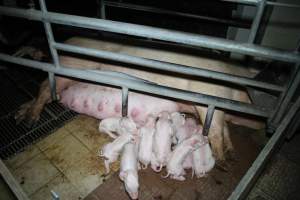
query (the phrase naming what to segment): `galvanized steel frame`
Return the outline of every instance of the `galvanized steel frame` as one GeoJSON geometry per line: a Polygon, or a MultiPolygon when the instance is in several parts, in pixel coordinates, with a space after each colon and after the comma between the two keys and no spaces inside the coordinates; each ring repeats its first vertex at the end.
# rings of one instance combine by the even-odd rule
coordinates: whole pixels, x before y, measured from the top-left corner
{"type": "MultiPolygon", "coordinates": [[[[50,23],[54,23],[117,33],[150,38],[187,45],[216,49],[276,60],[295,63],[300,63],[300,55],[296,52],[289,52],[267,48],[252,44],[255,38],[264,8],[267,2],[264,0],[228,0],[234,2],[243,3],[251,5],[260,5],[256,16],[252,26],[250,42],[246,44],[224,39],[185,33],[144,26],[98,19],[48,12],[46,8],[44,0],[40,0],[41,7],[41,11],[31,9],[27,10],[0,6],[0,14],[41,21],[44,23],[50,49],[54,64],[44,63],[39,62],[7,55],[0,53],[0,60],[48,71],[52,89],[55,87],[54,74],[61,75],[122,87],[122,114],[126,116],[127,110],[128,90],[136,90],[189,101],[202,104],[208,105],[209,107],[205,121],[205,125],[204,130],[208,131],[215,107],[246,113],[263,117],[270,117],[271,112],[263,108],[252,105],[217,97],[157,85],[125,74],[114,72],[108,72],[93,70],[83,70],[68,68],[60,65],[57,54],[57,50],[61,50],[88,55],[95,56],[101,58],[139,65],[151,68],[160,68],[167,71],[173,71],[179,73],[220,80],[237,84],[257,87],[282,92],[287,92],[286,88],[271,84],[267,84],[246,78],[195,68],[147,59],[121,54],[79,47],[75,47],[71,45],[56,43],[53,37],[50,23]]],[[[292,116],[294,111],[285,117],[284,123],[277,129],[275,133],[254,164],[256,168],[251,167],[230,198],[233,199],[239,199],[248,191],[251,180],[253,180],[253,175],[258,173],[261,167],[265,162],[266,152],[269,154],[275,146],[292,116]]],[[[298,81],[292,83],[291,88],[296,87],[298,81]]],[[[55,91],[52,90],[52,97],[55,98],[55,91]]],[[[298,110],[299,99],[295,105],[298,110]]],[[[103,5],[101,9],[105,12],[103,5]]],[[[294,93],[291,90],[289,94],[294,93]]]]}

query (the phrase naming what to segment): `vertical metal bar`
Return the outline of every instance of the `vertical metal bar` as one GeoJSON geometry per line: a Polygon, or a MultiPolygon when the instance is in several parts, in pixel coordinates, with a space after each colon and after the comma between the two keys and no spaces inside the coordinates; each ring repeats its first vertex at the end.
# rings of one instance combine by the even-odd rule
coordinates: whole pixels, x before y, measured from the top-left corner
{"type": "Polygon", "coordinates": [[[122,115],[123,117],[127,116],[128,112],[128,88],[126,87],[122,87],[122,115]]]}
{"type": "MultiPolygon", "coordinates": [[[[270,133],[274,132],[279,121],[282,117],[283,113],[287,108],[288,105],[284,105],[290,103],[286,101],[290,101],[290,100],[285,98],[289,98],[291,99],[293,96],[293,94],[289,94],[289,97],[288,94],[289,92],[292,93],[296,92],[290,91],[292,84],[293,85],[295,81],[299,81],[299,76],[298,79],[300,68],[300,63],[296,63],[294,68],[292,71],[290,76],[290,80],[288,84],[286,84],[285,89],[280,95],[277,105],[277,108],[272,114],[268,121],[268,128],[270,133]]],[[[297,54],[300,50],[300,38],[295,49],[295,51],[297,54]]],[[[296,90],[300,83],[295,83],[296,84],[295,88],[293,88],[291,89],[296,90]]]]}
{"type": "Polygon", "coordinates": [[[257,32],[259,28],[260,23],[263,15],[265,6],[266,4],[266,0],[261,0],[258,5],[257,7],[257,11],[254,19],[252,23],[249,36],[248,41],[248,43],[254,43],[256,38],[257,32]]]}
{"type": "Polygon", "coordinates": [[[105,3],[104,0],[100,0],[100,13],[101,19],[106,19],[105,7],[105,3]]]}
{"type": "MultiPolygon", "coordinates": [[[[54,41],[53,33],[52,30],[51,25],[49,22],[43,21],[43,22],[45,29],[49,47],[50,48],[50,52],[54,63],[55,67],[58,68],[60,67],[59,62],[58,54],[56,49],[53,47],[54,41]]],[[[56,87],[55,76],[53,73],[49,73],[48,75],[50,84],[52,101],[53,100],[57,100],[56,91],[56,87]]],[[[40,0],[39,2],[42,13],[46,15],[47,11],[46,5],[44,0],[40,0]]]]}
{"type": "Polygon", "coordinates": [[[55,77],[54,73],[50,72],[49,71],[48,76],[49,81],[51,92],[52,101],[53,100],[57,100],[56,91],[56,84],[55,77]]]}
{"type": "Polygon", "coordinates": [[[276,127],[283,116],[289,105],[293,96],[294,96],[295,92],[297,89],[300,83],[300,65],[298,64],[294,67],[296,67],[296,72],[295,77],[292,82],[288,89],[286,94],[281,104],[277,110],[277,112],[275,112],[273,116],[273,120],[271,120],[271,125],[275,126],[276,127]]]}
{"type": "Polygon", "coordinates": [[[202,135],[203,134],[204,136],[208,136],[209,130],[211,125],[212,119],[214,114],[215,106],[211,105],[209,105],[207,111],[204,124],[202,135]]]}

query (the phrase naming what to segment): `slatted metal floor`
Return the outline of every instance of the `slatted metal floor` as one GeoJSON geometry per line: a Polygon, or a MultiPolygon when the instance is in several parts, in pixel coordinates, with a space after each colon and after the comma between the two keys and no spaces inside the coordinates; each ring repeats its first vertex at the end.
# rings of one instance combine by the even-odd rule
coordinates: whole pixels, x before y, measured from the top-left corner
{"type": "Polygon", "coordinates": [[[23,122],[16,126],[14,115],[20,105],[32,99],[38,92],[40,82],[47,77],[46,73],[18,66],[10,65],[0,71],[0,134],[0,156],[2,160],[21,151],[27,146],[43,138],[62,126],[68,121],[74,118],[77,114],[71,110],[64,108],[60,103],[56,102],[48,104],[42,113],[40,119],[34,128],[30,128],[23,122]]]}

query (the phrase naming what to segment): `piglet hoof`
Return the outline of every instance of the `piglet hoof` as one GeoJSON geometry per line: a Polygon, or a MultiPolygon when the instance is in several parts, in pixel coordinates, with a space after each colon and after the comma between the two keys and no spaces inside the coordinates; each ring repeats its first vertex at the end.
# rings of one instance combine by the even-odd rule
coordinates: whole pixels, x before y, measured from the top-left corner
{"type": "Polygon", "coordinates": [[[229,171],[229,167],[227,163],[223,160],[219,160],[218,162],[217,160],[215,167],[216,165],[216,169],[220,170],[220,171],[228,173],[227,172],[229,171]]]}

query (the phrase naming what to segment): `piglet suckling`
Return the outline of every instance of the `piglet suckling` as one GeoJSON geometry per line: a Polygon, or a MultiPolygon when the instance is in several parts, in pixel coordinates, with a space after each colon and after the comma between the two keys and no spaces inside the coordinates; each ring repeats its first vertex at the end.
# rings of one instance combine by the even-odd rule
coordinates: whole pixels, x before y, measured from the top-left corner
{"type": "Polygon", "coordinates": [[[139,135],[140,139],[139,144],[138,158],[139,160],[142,164],[142,168],[145,169],[146,169],[148,165],[151,161],[152,152],[153,142],[153,138],[155,131],[156,119],[157,118],[152,115],[147,116],[147,120],[144,126],[139,129],[139,135]]]}
{"type": "Polygon", "coordinates": [[[193,162],[193,174],[195,173],[197,177],[198,178],[202,177],[213,168],[215,164],[215,160],[212,154],[212,153],[208,140],[207,136],[203,136],[202,134],[202,130],[197,132],[197,135],[201,135],[199,136],[203,138],[201,139],[205,141],[205,144],[201,146],[199,148],[192,152],[193,162]]]}
{"type": "Polygon", "coordinates": [[[172,123],[172,127],[173,126],[175,130],[179,128],[180,126],[184,125],[185,121],[185,114],[183,114],[179,112],[174,112],[170,114],[171,119],[172,123]]]}
{"type": "Polygon", "coordinates": [[[120,123],[121,117],[110,117],[112,118],[108,118],[101,120],[101,121],[99,125],[99,131],[107,134],[111,137],[115,139],[119,135],[116,135],[118,129],[120,125],[120,123]]]}
{"type": "Polygon", "coordinates": [[[100,152],[100,157],[103,157],[106,170],[106,174],[110,172],[110,168],[109,167],[110,163],[115,162],[118,158],[118,157],[122,150],[125,144],[129,143],[130,141],[134,140],[134,136],[130,134],[123,134],[119,136],[118,136],[113,142],[106,144],[103,146],[100,152]]]}
{"type": "Polygon", "coordinates": [[[128,134],[128,133],[132,135],[137,136],[138,134],[138,130],[136,124],[131,118],[127,117],[122,117],[119,122],[119,127],[118,125],[117,130],[116,132],[120,135],[124,134],[128,134]]]}
{"type": "Polygon", "coordinates": [[[138,164],[137,151],[136,144],[132,142],[129,142],[124,146],[121,158],[120,172],[119,175],[120,179],[124,182],[125,188],[131,199],[138,199],[138,191],[139,187],[138,176],[138,164]]]}
{"type": "Polygon", "coordinates": [[[112,117],[110,118],[102,119],[99,125],[99,131],[107,134],[111,137],[115,139],[116,138],[120,135],[124,133],[129,133],[135,135],[137,134],[137,127],[135,123],[131,118],[125,117],[112,117]]]}
{"type": "Polygon", "coordinates": [[[159,164],[159,168],[155,170],[153,170],[157,172],[161,171],[162,167],[166,165],[168,158],[169,157],[171,153],[171,149],[173,132],[172,124],[170,118],[170,116],[168,112],[161,112],[158,117],[159,117],[157,122],[156,125],[153,143],[153,151],[154,155],[153,155],[156,159],[157,163],[159,164]]]}
{"type": "Polygon", "coordinates": [[[186,180],[185,179],[184,174],[185,176],[185,171],[183,165],[183,163],[188,155],[195,150],[200,147],[203,143],[200,136],[198,135],[193,135],[193,136],[183,141],[177,145],[170,156],[166,167],[167,171],[167,175],[163,177],[166,178],[170,176],[170,178],[182,181],[186,180]]]}
{"type": "Polygon", "coordinates": [[[176,131],[175,129],[175,133],[177,140],[177,142],[180,143],[184,140],[190,137],[195,134],[200,128],[202,131],[202,127],[196,124],[196,123],[195,119],[191,118],[187,118],[189,119],[186,119],[184,124],[178,127],[176,131]]]}
{"type": "MultiPolygon", "coordinates": [[[[176,133],[176,132],[180,126],[184,125],[185,121],[185,115],[180,113],[181,112],[174,112],[169,116],[171,116],[172,128],[173,126],[174,133],[176,133]]],[[[172,139],[172,143],[174,144],[177,144],[177,139],[175,134],[174,135],[172,139]]]]}

